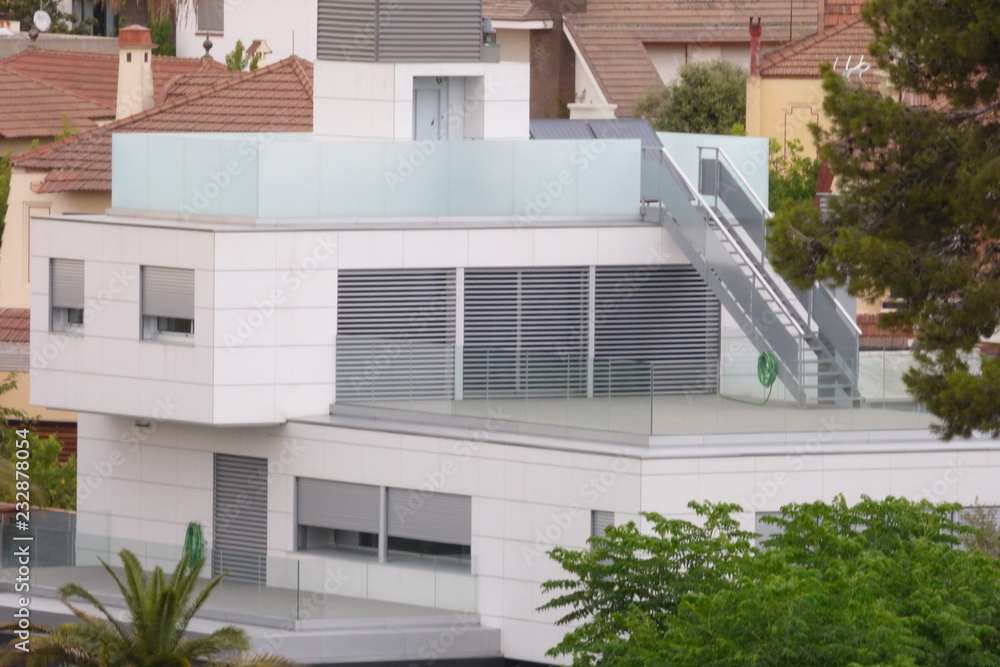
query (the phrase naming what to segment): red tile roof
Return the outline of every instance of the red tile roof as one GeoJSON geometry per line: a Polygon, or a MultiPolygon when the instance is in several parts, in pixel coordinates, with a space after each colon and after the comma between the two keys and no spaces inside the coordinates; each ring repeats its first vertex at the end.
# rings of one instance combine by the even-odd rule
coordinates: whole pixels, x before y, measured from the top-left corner
{"type": "Polygon", "coordinates": [[[30,309],[22,308],[0,308],[0,342],[9,343],[28,343],[30,339],[30,309]]]}
{"type": "MultiPolygon", "coordinates": [[[[113,118],[117,102],[117,89],[119,62],[119,54],[73,52],[44,49],[28,49],[0,61],[1,68],[101,105],[110,110],[113,118]]],[[[153,56],[154,99],[159,102],[167,85],[177,76],[198,72],[224,72],[226,67],[213,60],[193,59],[153,56]]]]}
{"type": "Polygon", "coordinates": [[[530,0],[483,0],[483,15],[495,20],[518,21],[552,20],[553,16],[547,11],[537,6],[530,0]]]}
{"type": "Polygon", "coordinates": [[[63,132],[66,118],[72,128],[79,131],[91,129],[97,126],[97,121],[113,118],[114,113],[103,106],[0,68],[0,137],[9,138],[53,137],[63,132]]]}
{"type": "Polygon", "coordinates": [[[14,165],[21,169],[48,171],[40,192],[87,191],[111,191],[111,137],[113,132],[311,132],[313,117],[312,63],[293,56],[271,66],[237,76],[225,77],[213,85],[189,86],[178,80],[176,91],[191,91],[190,95],[172,92],[165,104],[150,110],[30,152],[14,159],[14,165]]]}
{"type": "Polygon", "coordinates": [[[649,91],[664,86],[644,45],[651,44],[750,44],[748,25],[751,17],[761,17],[764,28],[762,42],[774,44],[817,29],[817,0],[715,0],[703,2],[684,0],[587,0],[586,11],[565,16],[566,23],[576,44],[610,103],[619,105],[616,113],[620,117],[632,116],[634,104],[649,91]]]}
{"type": "Polygon", "coordinates": [[[850,17],[834,28],[798,39],[778,49],[764,55],[761,62],[761,76],[774,78],[797,77],[815,78],[820,76],[820,65],[828,62],[839,67],[846,66],[849,58],[851,65],[859,63],[861,58],[872,66],[869,72],[874,73],[875,63],[869,54],[868,47],[874,36],[871,28],[858,17],[850,17]]]}

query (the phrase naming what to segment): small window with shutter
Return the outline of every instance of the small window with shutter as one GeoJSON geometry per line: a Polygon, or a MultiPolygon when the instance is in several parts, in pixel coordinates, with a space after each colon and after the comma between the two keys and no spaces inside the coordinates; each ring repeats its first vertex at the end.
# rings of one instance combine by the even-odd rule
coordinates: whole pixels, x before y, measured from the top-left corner
{"type": "Polygon", "coordinates": [[[51,311],[50,316],[51,330],[66,333],[82,333],[84,318],[84,264],[82,260],[59,259],[53,258],[50,262],[50,301],[51,311]]]}
{"type": "Polygon", "coordinates": [[[614,525],[614,512],[596,510],[592,510],[591,515],[591,537],[604,537],[607,528],[614,525]]]}
{"type": "Polygon", "coordinates": [[[194,335],[194,270],[184,269],[143,266],[142,271],[142,293],[143,339],[155,340],[186,339],[194,335]]]}

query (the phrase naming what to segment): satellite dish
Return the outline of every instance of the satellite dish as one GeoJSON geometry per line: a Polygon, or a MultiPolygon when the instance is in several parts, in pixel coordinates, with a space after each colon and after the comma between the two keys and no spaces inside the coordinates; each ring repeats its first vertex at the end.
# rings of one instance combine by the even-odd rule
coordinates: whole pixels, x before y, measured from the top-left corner
{"type": "Polygon", "coordinates": [[[33,21],[38,30],[45,33],[51,26],[51,19],[48,13],[43,10],[39,10],[34,13],[33,21]]]}

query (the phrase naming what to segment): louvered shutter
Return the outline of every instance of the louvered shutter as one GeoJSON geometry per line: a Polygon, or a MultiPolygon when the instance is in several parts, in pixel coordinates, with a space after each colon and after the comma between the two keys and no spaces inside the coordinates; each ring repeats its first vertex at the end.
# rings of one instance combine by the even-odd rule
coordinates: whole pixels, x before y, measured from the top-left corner
{"type": "Polygon", "coordinates": [[[341,271],[338,276],[337,401],[413,399],[451,399],[454,395],[455,295],[455,270],[402,270],[380,271],[341,271]]]}
{"type": "Polygon", "coordinates": [[[589,308],[589,269],[582,267],[569,268],[490,270],[468,269],[465,274],[464,313],[463,388],[465,397],[546,396],[578,396],[586,394],[588,312],[589,308]]]}
{"type": "Polygon", "coordinates": [[[297,478],[297,524],[302,525],[379,534],[380,495],[379,487],[374,486],[306,478],[297,478]]]}
{"type": "Polygon", "coordinates": [[[50,279],[51,306],[57,308],[84,309],[84,262],[80,260],[58,259],[52,259],[50,266],[51,270],[50,279]]]}
{"type": "Polygon", "coordinates": [[[596,272],[594,395],[648,394],[651,387],[655,394],[711,393],[718,388],[720,345],[720,305],[704,281],[690,265],[651,267],[597,267],[596,272]]]}
{"type": "Polygon", "coordinates": [[[608,511],[592,510],[591,515],[591,536],[603,537],[607,528],[614,525],[614,513],[608,511]]]}
{"type": "Polygon", "coordinates": [[[194,270],[186,269],[142,266],[142,311],[145,316],[167,317],[194,320],[194,270]]]}
{"type": "Polygon", "coordinates": [[[781,517],[781,512],[776,511],[774,512],[757,512],[755,515],[755,527],[754,531],[758,534],[756,541],[757,547],[764,546],[767,540],[773,536],[781,534],[783,530],[780,526],[773,524],[760,521],[763,517],[768,516],[781,517]]]}
{"type": "Polygon", "coordinates": [[[467,496],[437,493],[431,494],[420,491],[391,488],[388,491],[388,506],[387,527],[389,536],[467,546],[471,546],[471,499],[467,496]]]}
{"type": "Polygon", "coordinates": [[[267,459],[261,458],[214,454],[213,524],[212,565],[213,576],[228,571],[227,580],[264,584],[266,579],[267,525],[267,459]]]}
{"type": "Polygon", "coordinates": [[[318,5],[317,36],[317,59],[324,60],[366,62],[375,62],[376,51],[377,0],[319,0],[318,5]]]}

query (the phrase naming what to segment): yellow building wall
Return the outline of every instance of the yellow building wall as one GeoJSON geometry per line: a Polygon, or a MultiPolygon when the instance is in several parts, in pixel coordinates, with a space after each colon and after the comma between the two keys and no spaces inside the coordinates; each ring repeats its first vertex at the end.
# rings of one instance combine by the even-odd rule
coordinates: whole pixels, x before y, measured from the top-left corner
{"type": "Polygon", "coordinates": [[[764,78],[752,77],[748,80],[747,109],[747,136],[770,137],[784,145],[791,139],[798,139],[804,147],[804,156],[816,157],[816,147],[809,128],[810,124],[816,123],[825,129],[829,127],[829,122],[823,115],[822,107],[824,96],[821,79],[793,78],[764,78]]]}
{"type": "Polygon", "coordinates": [[[29,260],[30,254],[30,240],[28,232],[28,223],[31,215],[83,213],[103,213],[111,206],[110,192],[92,193],[72,193],[38,194],[32,191],[31,184],[42,180],[44,174],[40,172],[26,172],[16,169],[12,175],[8,208],[0,253],[0,307],[30,308],[29,260]]]}
{"type": "MultiPolygon", "coordinates": [[[[27,151],[31,148],[32,142],[36,140],[32,138],[0,138],[0,155],[5,155],[9,153],[15,157],[27,151]]],[[[42,137],[38,139],[38,145],[43,146],[53,141],[55,137],[42,137]]]]}

